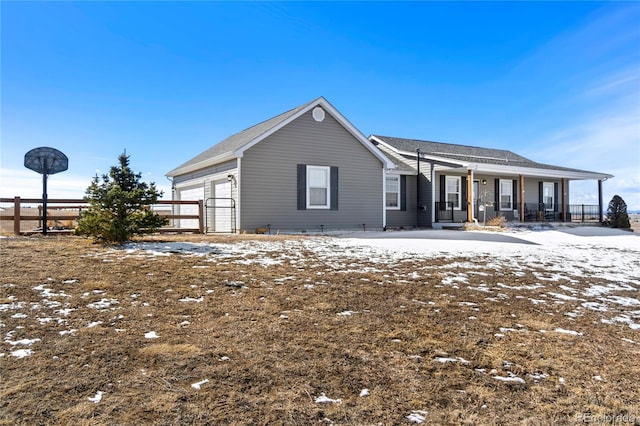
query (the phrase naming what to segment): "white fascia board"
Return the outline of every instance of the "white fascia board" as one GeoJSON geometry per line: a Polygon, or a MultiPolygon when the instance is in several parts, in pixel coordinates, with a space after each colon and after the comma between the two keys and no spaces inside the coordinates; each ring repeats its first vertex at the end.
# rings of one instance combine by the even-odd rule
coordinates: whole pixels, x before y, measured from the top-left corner
{"type": "MultiPolygon", "coordinates": [[[[438,161],[446,163],[459,165],[461,167],[468,167],[470,163],[458,160],[430,155],[425,153],[421,153],[421,160],[431,160],[438,161]]],[[[418,158],[416,152],[400,150],[390,145],[384,141],[374,136],[370,136],[370,140],[375,141],[383,145],[393,151],[401,155],[418,158]]]]}
{"type": "MultiPolygon", "coordinates": [[[[462,161],[449,158],[435,156],[423,153],[421,159],[432,160],[451,164],[455,164],[468,169],[472,169],[476,172],[483,173],[514,174],[532,176],[559,178],[565,178],[575,180],[587,180],[600,179],[605,180],[613,177],[613,175],[602,173],[583,171],[573,171],[523,167],[518,167],[506,165],[502,166],[483,163],[475,163],[462,161]]],[[[378,142],[396,153],[403,155],[416,157],[417,153],[413,152],[400,150],[390,145],[383,140],[374,136],[370,136],[370,140],[378,142]]]]}
{"type": "Polygon", "coordinates": [[[165,175],[168,177],[174,177],[178,176],[192,172],[220,163],[233,159],[235,157],[232,152],[227,152],[191,165],[179,168],[172,170],[165,175]]]}
{"type": "MultiPolygon", "coordinates": [[[[445,163],[454,164],[458,165],[460,167],[468,167],[470,163],[461,161],[448,158],[435,156],[422,153],[421,160],[430,160],[437,161],[445,163]]],[[[380,139],[375,136],[371,135],[369,138],[369,140],[378,142],[399,155],[403,155],[417,158],[417,153],[415,152],[400,150],[390,145],[381,139],[380,139]]]]}
{"type": "MultiPolygon", "coordinates": [[[[422,153],[421,157],[421,161],[424,160],[431,160],[444,163],[453,164],[458,166],[458,168],[463,167],[469,168],[471,163],[444,157],[435,156],[422,153]]],[[[398,151],[404,155],[412,155],[417,157],[417,153],[413,152],[414,153],[403,151],[398,151]]]]}
{"type": "Polygon", "coordinates": [[[418,174],[416,169],[412,171],[405,170],[391,169],[387,169],[387,174],[390,175],[412,175],[414,176],[418,174]]]}
{"type": "Polygon", "coordinates": [[[393,151],[397,153],[401,152],[400,151],[394,147],[390,145],[383,140],[373,135],[370,135],[368,139],[371,141],[374,141],[378,143],[383,145],[393,151]]]}
{"type": "Polygon", "coordinates": [[[574,180],[605,180],[613,177],[613,175],[601,173],[582,171],[575,171],[547,169],[528,167],[520,167],[485,164],[475,163],[477,164],[470,164],[469,168],[473,169],[477,173],[491,173],[507,175],[518,175],[538,177],[563,178],[574,180]]]}
{"type": "Polygon", "coordinates": [[[252,140],[234,152],[234,156],[238,158],[242,158],[245,151],[252,147],[263,140],[287,125],[317,106],[320,106],[328,112],[347,130],[369,151],[382,162],[385,168],[389,169],[393,169],[397,167],[393,162],[371,144],[367,138],[354,126],[334,107],[323,97],[320,97],[309,104],[298,112],[252,140]]]}

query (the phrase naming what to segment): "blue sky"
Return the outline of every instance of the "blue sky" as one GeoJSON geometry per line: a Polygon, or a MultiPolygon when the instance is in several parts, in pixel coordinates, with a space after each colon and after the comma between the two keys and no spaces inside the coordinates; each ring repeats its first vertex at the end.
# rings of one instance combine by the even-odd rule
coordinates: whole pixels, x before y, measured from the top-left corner
{"type": "MultiPolygon", "coordinates": [[[[640,2],[337,2],[256,2],[1,2],[1,97],[0,196],[41,196],[41,176],[23,167],[24,153],[38,146],[55,147],[69,156],[69,171],[49,177],[49,198],[82,197],[94,174],[107,172],[124,150],[131,156],[131,166],[170,194],[166,172],[236,132],[323,95],[366,135],[377,134],[507,149],[540,162],[614,174],[604,185],[605,204],[615,194],[622,195],[630,209],[640,209],[640,2]]],[[[597,204],[597,182],[571,182],[571,203],[597,204]]]]}

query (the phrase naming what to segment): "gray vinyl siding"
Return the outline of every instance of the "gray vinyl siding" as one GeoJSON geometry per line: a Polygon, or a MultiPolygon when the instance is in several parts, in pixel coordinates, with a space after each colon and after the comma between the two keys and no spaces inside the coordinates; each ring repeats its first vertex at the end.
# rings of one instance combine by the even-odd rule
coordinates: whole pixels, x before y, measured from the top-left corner
{"type": "MultiPolygon", "coordinates": [[[[418,210],[417,179],[417,175],[407,175],[407,190],[406,199],[407,207],[406,211],[387,210],[387,226],[393,228],[428,227],[432,226],[432,216],[433,202],[431,178],[431,172],[432,166],[429,161],[421,160],[420,165],[420,204],[423,208],[418,210]]],[[[377,144],[378,148],[382,150],[398,167],[398,171],[406,171],[417,172],[418,163],[415,157],[407,156],[399,154],[388,148],[382,144],[377,144]]]]}
{"type": "Polygon", "coordinates": [[[361,229],[364,223],[367,229],[381,229],[383,224],[383,164],[332,117],[327,113],[323,122],[314,121],[310,111],[295,120],[246,151],[241,159],[240,178],[241,186],[241,229],[252,233],[255,228],[271,225],[271,231],[319,231],[322,224],[326,230],[335,229],[361,229]],[[338,167],[338,210],[315,209],[297,210],[297,164],[338,167]]]}
{"type": "Polygon", "coordinates": [[[539,201],[539,184],[540,180],[536,179],[525,179],[524,186],[525,193],[524,202],[528,204],[537,204],[539,201]]]}
{"type": "Polygon", "coordinates": [[[406,210],[387,210],[387,227],[394,228],[404,227],[402,228],[428,227],[432,226],[431,220],[432,202],[432,186],[429,179],[430,173],[430,165],[427,163],[421,163],[421,173],[419,177],[416,175],[406,175],[406,210]],[[422,208],[418,209],[417,180],[420,177],[420,204],[422,208]]]}
{"type": "MultiPolygon", "coordinates": [[[[441,192],[440,177],[442,175],[449,176],[466,177],[466,174],[462,175],[454,173],[437,173],[435,177],[435,192],[434,203],[440,201],[440,190],[441,192]]],[[[458,209],[453,211],[453,223],[461,223],[467,220],[467,210],[458,209]]],[[[436,212],[436,221],[438,221],[438,212],[436,212]]],[[[460,200],[462,204],[465,200],[460,200]]]]}
{"type": "MultiPolygon", "coordinates": [[[[533,178],[525,178],[525,203],[533,203],[531,204],[539,203],[539,182],[550,182],[559,185],[559,199],[555,201],[560,205],[562,201],[562,197],[561,190],[562,186],[561,180],[557,179],[533,178]]],[[[567,194],[566,199],[567,203],[569,199],[568,181],[565,188],[567,194]]]]}
{"type": "Polygon", "coordinates": [[[405,194],[400,195],[406,199],[406,210],[386,210],[387,218],[387,228],[414,228],[417,224],[417,211],[416,188],[416,175],[408,175],[406,178],[406,189],[405,194]]]}
{"type": "Polygon", "coordinates": [[[418,227],[432,227],[432,215],[434,195],[432,192],[431,171],[433,166],[426,162],[421,162],[420,167],[421,172],[418,178],[420,181],[420,207],[418,213],[418,227]]]}
{"type": "MultiPolygon", "coordinates": [[[[478,209],[475,215],[476,219],[481,222],[495,217],[496,213],[495,205],[495,189],[494,182],[495,176],[484,175],[478,174],[480,175],[474,175],[474,181],[479,181],[479,194],[477,195],[479,203],[485,205],[485,211],[483,212],[478,209]],[[484,186],[481,182],[486,179],[486,183],[484,186]]],[[[510,212],[502,212],[506,214],[510,212]]],[[[465,221],[466,219],[466,211],[465,214],[465,221]]]]}
{"type": "MultiPolygon", "coordinates": [[[[540,202],[539,195],[539,186],[541,182],[550,182],[557,186],[557,198],[553,201],[556,204],[555,209],[558,221],[561,217],[562,211],[562,183],[561,179],[532,178],[528,179],[525,179],[525,212],[530,214],[537,209],[540,202]]],[[[565,187],[565,212],[569,213],[569,181],[567,181],[565,187]]]]}

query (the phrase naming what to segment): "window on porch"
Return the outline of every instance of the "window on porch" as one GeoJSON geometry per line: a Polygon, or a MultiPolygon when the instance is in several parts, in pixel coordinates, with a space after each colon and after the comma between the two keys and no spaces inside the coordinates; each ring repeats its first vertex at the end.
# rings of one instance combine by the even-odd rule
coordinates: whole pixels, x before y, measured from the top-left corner
{"type": "Polygon", "coordinates": [[[499,206],[500,210],[513,210],[513,184],[511,180],[500,179],[499,186],[500,193],[499,198],[500,205],[499,206]]]}
{"type": "Polygon", "coordinates": [[[461,183],[461,178],[454,176],[446,176],[446,201],[452,203],[454,209],[460,210],[461,183]]]}
{"type": "Polygon", "coordinates": [[[543,182],[543,193],[542,202],[544,203],[544,207],[546,211],[554,211],[554,183],[550,182],[543,182]]]}

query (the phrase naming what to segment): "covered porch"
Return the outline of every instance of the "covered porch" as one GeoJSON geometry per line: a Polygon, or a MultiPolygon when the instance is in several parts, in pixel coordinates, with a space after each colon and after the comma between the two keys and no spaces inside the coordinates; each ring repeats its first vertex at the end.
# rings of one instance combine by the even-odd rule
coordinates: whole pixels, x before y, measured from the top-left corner
{"type": "Polygon", "coordinates": [[[509,170],[490,170],[476,166],[472,168],[456,167],[436,172],[434,193],[433,224],[473,222],[482,223],[501,215],[508,221],[533,222],[602,222],[604,209],[603,198],[603,184],[611,175],[580,171],[558,170],[518,170],[516,174],[509,170]],[[597,191],[598,205],[570,204],[570,184],[571,180],[594,180],[594,192],[597,191]]]}

